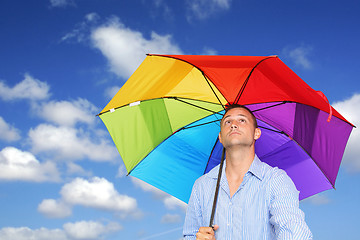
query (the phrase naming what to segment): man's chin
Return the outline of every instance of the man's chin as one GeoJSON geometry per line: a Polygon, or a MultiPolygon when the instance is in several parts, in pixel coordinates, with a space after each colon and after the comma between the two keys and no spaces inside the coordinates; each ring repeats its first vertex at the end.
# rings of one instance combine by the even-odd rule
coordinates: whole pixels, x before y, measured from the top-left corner
{"type": "Polygon", "coordinates": [[[233,140],[235,141],[231,141],[226,144],[226,147],[225,145],[223,146],[227,149],[234,148],[248,148],[252,146],[254,144],[251,142],[237,141],[233,140]]]}

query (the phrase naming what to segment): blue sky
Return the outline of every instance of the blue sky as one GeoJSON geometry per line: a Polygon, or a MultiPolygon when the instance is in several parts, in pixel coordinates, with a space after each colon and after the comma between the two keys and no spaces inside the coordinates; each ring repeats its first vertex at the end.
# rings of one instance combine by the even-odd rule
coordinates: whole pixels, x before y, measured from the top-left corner
{"type": "MultiPolygon", "coordinates": [[[[277,1],[191,0],[178,1],[150,0],[117,1],[113,0],[45,0],[30,1],[2,0],[0,10],[0,208],[0,239],[53,239],[58,240],[111,239],[181,239],[181,234],[186,205],[142,182],[126,175],[121,159],[100,119],[96,116],[142,61],[146,53],[185,54],[252,55],[258,56],[277,55],[314,89],[323,91],[336,109],[355,125],[360,126],[360,85],[359,81],[360,3],[356,1],[277,1]]],[[[353,129],[336,183],[336,190],[330,190],[300,202],[306,216],[306,220],[316,239],[356,239],[360,232],[358,225],[360,189],[359,129],[353,129]]]]}

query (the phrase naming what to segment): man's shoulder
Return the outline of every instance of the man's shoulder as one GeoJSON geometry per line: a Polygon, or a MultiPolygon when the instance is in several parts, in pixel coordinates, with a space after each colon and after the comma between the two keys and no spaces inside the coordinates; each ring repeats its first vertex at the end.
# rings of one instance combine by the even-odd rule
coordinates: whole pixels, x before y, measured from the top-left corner
{"type": "Polygon", "coordinates": [[[277,194],[277,192],[282,191],[288,191],[288,190],[297,194],[298,194],[298,192],[294,183],[286,171],[275,166],[275,167],[271,166],[266,163],[262,162],[262,164],[265,170],[264,179],[265,183],[269,188],[272,195],[277,194]]]}
{"type": "Polygon", "coordinates": [[[219,169],[219,165],[217,165],[207,173],[206,173],[198,178],[196,180],[194,184],[195,187],[198,188],[207,188],[212,184],[217,181],[219,169]]]}
{"type": "MultiPolygon", "coordinates": [[[[217,165],[211,169],[211,170],[200,177],[198,178],[201,179],[215,179],[215,180],[217,179],[220,167],[220,164],[217,165]]],[[[226,164],[225,162],[223,168],[225,168],[226,164]]]]}
{"type": "Polygon", "coordinates": [[[257,163],[259,168],[261,172],[263,177],[266,178],[270,177],[271,178],[285,174],[286,176],[286,172],[282,169],[281,169],[276,166],[272,166],[265,162],[264,162],[258,158],[258,162],[257,163]]]}
{"type": "Polygon", "coordinates": [[[261,166],[263,175],[263,179],[268,182],[275,182],[290,181],[292,182],[291,178],[289,177],[285,170],[281,169],[276,166],[272,166],[266,163],[261,161],[261,166]]]}
{"type": "Polygon", "coordinates": [[[192,190],[192,194],[199,195],[206,195],[214,192],[213,188],[214,189],[215,188],[217,180],[217,175],[216,178],[213,178],[211,173],[210,172],[215,169],[212,169],[211,171],[201,176],[195,180],[192,190]]]}

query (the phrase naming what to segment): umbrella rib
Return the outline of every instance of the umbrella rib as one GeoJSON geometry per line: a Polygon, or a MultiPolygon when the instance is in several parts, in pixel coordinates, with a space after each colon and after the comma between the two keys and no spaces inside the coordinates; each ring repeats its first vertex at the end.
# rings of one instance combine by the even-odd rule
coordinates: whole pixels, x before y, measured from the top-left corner
{"type": "Polygon", "coordinates": [[[264,61],[271,58],[278,57],[276,56],[271,56],[266,58],[265,58],[260,61],[253,67],[245,81],[240,90],[236,98],[235,97],[235,102],[233,103],[238,103],[240,100],[240,98],[242,95],[248,82],[250,77],[257,66],[264,61]]]}
{"type": "MultiPolygon", "coordinates": [[[[150,99],[146,99],[142,100],[140,99],[136,101],[142,102],[155,100],[160,99],[165,99],[165,98],[177,100],[181,101],[180,98],[173,96],[167,96],[163,97],[159,97],[150,99]]],[[[201,108],[204,110],[210,111],[211,112],[215,114],[216,112],[213,111],[199,106],[194,104],[188,103],[190,102],[184,102],[186,101],[182,100],[183,102],[196,107],[201,108]]],[[[216,103],[215,103],[203,100],[196,100],[189,98],[183,98],[181,99],[193,100],[199,102],[214,104],[218,104],[216,103]]],[[[129,103],[127,104],[126,104],[113,108],[115,110],[128,106],[129,106],[130,103],[129,103]]],[[[99,116],[108,112],[110,112],[110,110],[108,110],[95,115],[98,116],[99,116]]]]}
{"type": "Polygon", "coordinates": [[[283,131],[279,131],[265,127],[261,126],[258,127],[260,128],[274,132],[281,134],[283,134],[287,136],[288,137],[290,137],[288,134],[283,131]]]}
{"type": "Polygon", "coordinates": [[[168,97],[173,99],[189,105],[196,107],[203,110],[208,111],[214,114],[218,114],[222,115],[220,113],[213,111],[209,109],[205,108],[202,107],[189,102],[183,101],[185,100],[180,99],[177,97],[168,97]]]}
{"type": "Polygon", "coordinates": [[[208,167],[211,156],[212,156],[217,143],[219,141],[218,137],[215,142],[215,144],[214,144],[209,157],[207,161],[207,164],[204,171],[203,176],[206,172],[206,170],[208,167]]]}
{"type": "Polygon", "coordinates": [[[210,88],[219,102],[225,111],[225,107],[221,102],[221,101],[215,92],[213,88],[209,82],[208,78],[203,71],[199,68],[198,68],[201,72],[210,88]]]}
{"type": "Polygon", "coordinates": [[[278,106],[288,103],[292,103],[289,101],[283,101],[283,102],[273,105],[257,109],[253,110],[250,111],[255,112],[267,109],[278,106]]]}
{"type": "Polygon", "coordinates": [[[217,119],[217,120],[210,121],[205,123],[198,124],[198,125],[183,127],[178,130],[178,131],[192,128],[205,125],[221,121],[221,119],[217,119]]]}

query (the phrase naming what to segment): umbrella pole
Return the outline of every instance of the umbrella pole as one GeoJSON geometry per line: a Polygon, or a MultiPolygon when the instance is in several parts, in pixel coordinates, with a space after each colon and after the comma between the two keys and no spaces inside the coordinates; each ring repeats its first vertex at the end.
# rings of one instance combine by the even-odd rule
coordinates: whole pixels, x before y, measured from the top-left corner
{"type": "Polygon", "coordinates": [[[216,188],[214,198],[213,204],[212,211],[210,219],[209,227],[213,227],[213,223],[216,207],[217,203],[218,195],[220,184],[221,177],[222,173],[223,164],[224,162],[225,148],[223,147],[222,155],[220,164],[218,176],[216,188]]]}

